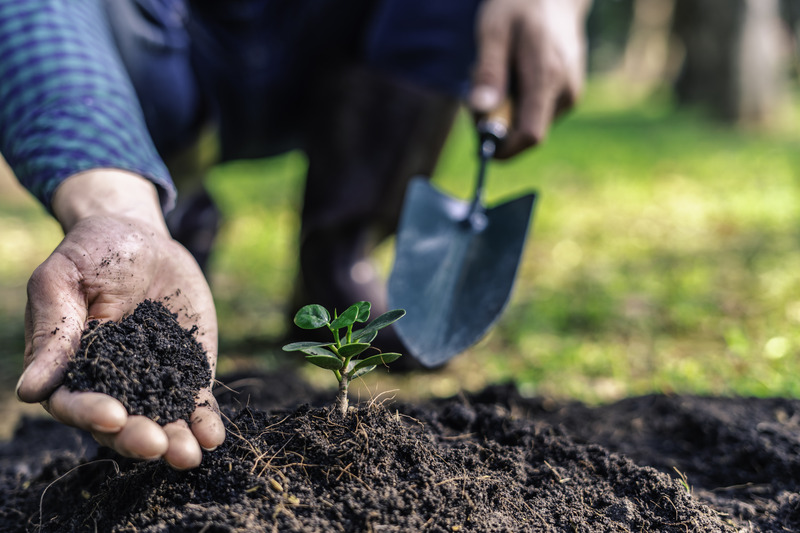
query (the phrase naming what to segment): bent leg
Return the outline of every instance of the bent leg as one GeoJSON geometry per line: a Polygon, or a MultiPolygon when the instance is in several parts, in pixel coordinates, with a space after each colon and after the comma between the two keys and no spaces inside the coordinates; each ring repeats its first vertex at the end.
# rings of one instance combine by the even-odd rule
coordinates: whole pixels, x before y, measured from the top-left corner
{"type": "Polygon", "coordinates": [[[459,97],[468,91],[469,71],[475,55],[474,22],[479,0],[382,0],[377,3],[365,33],[358,66],[350,66],[325,77],[315,93],[313,111],[306,129],[309,166],[302,218],[300,272],[296,303],[316,302],[341,310],[358,299],[373,301],[376,313],[386,309],[385,288],[368,259],[375,245],[396,230],[407,183],[415,175],[431,176],[459,106],[459,97]]]}
{"type": "MultiPolygon", "coordinates": [[[[336,105],[315,107],[315,127],[310,130],[307,147],[309,166],[303,208],[300,253],[300,274],[295,304],[316,303],[341,311],[357,300],[372,301],[376,314],[386,310],[385,288],[369,258],[369,254],[380,241],[395,231],[400,213],[405,189],[410,179],[416,175],[431,176],[458,109],[458,99],[452,95],[426,89],[360,68],[350,68],[332,77],[325,86],[325,93],[336,105]]],[[[396,340],[383,332],[379,344],[384,351],[396,351],[396,340]]]]}

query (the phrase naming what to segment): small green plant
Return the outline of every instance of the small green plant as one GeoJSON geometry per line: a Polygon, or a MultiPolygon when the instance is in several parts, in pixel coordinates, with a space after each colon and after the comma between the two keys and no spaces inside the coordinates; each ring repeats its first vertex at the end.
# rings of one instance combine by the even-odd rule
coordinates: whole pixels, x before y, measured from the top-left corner
{"type": "Polygon", "coordinates": [[[299,351],[305,354],[308,362],[333,372],[339,383],[336,405],[342,415],[346,415],[348,408],[348,387],[353,380],[373,370],[380,364],[388,364],[402,356],[398,352],[378,353],[357,359],[370,348],[380,329],[387,327],[405,315],[405,311],[401,309],[392,310],[381,315],[361,329],[353,330],[355,325],[366,323],[369,318],[371,307],[371,302],[361,301],[352,305],[339,315],[334,311],[333,318],[323,306],[316,304],[306,305],[297,312],[293,322],[300,328],[310,330],[326,327],[332,332],[333,342],[295,342],[283,346],[283,351],[299,351]]]}

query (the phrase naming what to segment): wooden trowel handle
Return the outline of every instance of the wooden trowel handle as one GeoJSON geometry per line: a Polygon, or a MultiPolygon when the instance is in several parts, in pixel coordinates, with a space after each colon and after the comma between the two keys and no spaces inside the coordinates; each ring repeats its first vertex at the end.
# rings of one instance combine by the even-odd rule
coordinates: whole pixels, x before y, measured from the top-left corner
{"type": "Polygon", "coordinates": [[[494,156],[497,145],[501,143],[508,133],[508,129],[511,125],[511,116],[512,112],[510,99],[506,98],[500,105],[488,113],[478,121],[478,135],[480,138],[480,146],[481,158],[490,159],[494,156]]]}
{"type": "MultiPolygon", "coordinates": [[[[479,137],[479,154],[480,158],[483,163],[493,158],[498,146],[502,143],[506,136],[512,120],[512,107],[510,99],[505,99],[499,106],[480,119],[477,125],[477,129],[479,137]]],[[[478,183],[482,183],[483,168],[480,173],[481,178],[478,183]]]]}
{"type": "Polygon", "coordinates": [[[502,126],[506,131],[510,128],[512,120],[512,107],[511,100],[507,98],[502,102],[500,106],[489,112],[486,118],[487,122],[495,123],[502,126]]]}
{"type": "Polygon", "coordinates": [[[497,142],[501,141],[505,138],[511,124],[512,116],[512,107],[510,99],[505,99],[498,107],[491,111],[478,122],[478,132],[482,139],[488,136],[497,142]]]}
{"type": "Polygon", "coordinates": [[[478,153],[480,162],[477,181],[475,190],[467,218],[471,221],[473,214],[481,210],[480,201],[484,186],[487,164],[495,155],[498,146],[505,138],[511,123],[512,111],[511,101],[508,99],[478,122],[477,127],[479,138],[479,146],[478,153]]]}

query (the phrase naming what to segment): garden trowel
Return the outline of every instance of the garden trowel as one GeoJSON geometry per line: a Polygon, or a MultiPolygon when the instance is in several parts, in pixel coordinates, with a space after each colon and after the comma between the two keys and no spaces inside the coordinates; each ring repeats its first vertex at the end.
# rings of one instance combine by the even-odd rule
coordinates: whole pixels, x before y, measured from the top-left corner
{"type": "Polygon", "coordinates": [[[478,124],[480,162],[476,187],[471,201],[458,200],[440,192],[423,177],[414,177],[408,188],[397,234],[395,262],[388,283],[389,307],[406,309],[406,317],[394,325],[396,332],[414,358],[429,369],[439,366],[477,342],[496,321],[508,301],[516,275],[533,210],[536,194],[532,193],[487,209],[482,202],[487,165],[506,134],[508,122],[505,118],[491,117],[478,124]]]}

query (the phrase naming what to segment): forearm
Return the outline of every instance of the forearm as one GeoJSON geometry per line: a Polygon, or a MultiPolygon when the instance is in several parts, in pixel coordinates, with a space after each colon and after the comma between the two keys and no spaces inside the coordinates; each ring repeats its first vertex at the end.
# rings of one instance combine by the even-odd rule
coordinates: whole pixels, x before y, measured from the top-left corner
{"type": "Polygon", "coordinates": [[[94,216],[107,216],[141,221],[163,235],[168,235],[161,209],[157,190],[153,183],[135,174],[115,169],[93,169],[70,177],[63,181],[55,191],[52,198],[52,211],[66,233],[76,224],[86,218],[94,216]]]}
{"type": "Polygon", "coordinates": [[[94,0],[0,0],[0,121],[0,150],[22,183],[50,210],[53,193],[64,179],[84,171],[97,168],[119,168],[145,177],[158,186],[161,204],[167,207],[173,202],[174,192],[169,176],[154,147],[147,131],[138,101],[106,27],[101,2],[94,0]]]}

